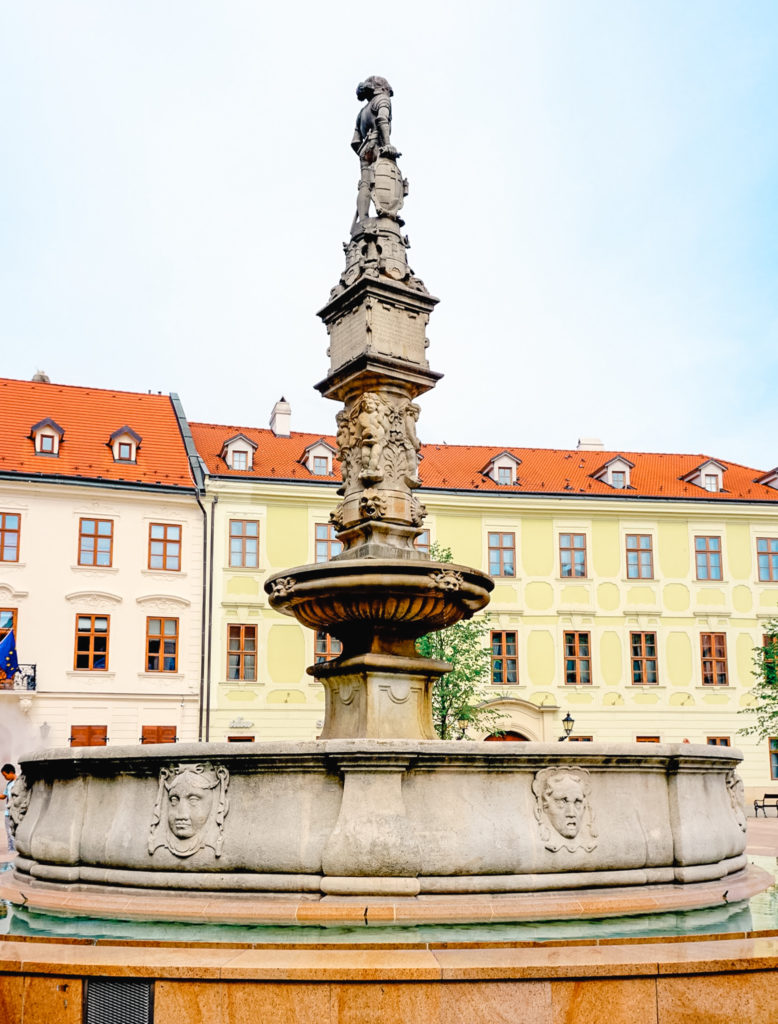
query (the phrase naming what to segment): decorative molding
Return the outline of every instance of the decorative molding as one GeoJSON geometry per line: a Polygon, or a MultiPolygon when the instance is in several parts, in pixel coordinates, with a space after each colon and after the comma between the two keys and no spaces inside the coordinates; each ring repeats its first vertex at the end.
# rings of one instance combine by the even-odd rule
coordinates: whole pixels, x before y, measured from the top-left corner
{"type": "Polygon", "coordinates": [[[178,595],[160,594],[151,594],[136,598],[136,603],[143,606],[153,607],[158,610],[170,610],[174,608],[186,608],[191,606],[191,601],[178,595]]]}
{"type": "Polygon", "coordinates": [[[65,600],[71,603],[77,603],[84,604],[88,606],[96,606],[106,603],[118,604],[123,602],[123,597],[119,595],[95,590],[84,590],[70,593],[65,595],[65,600]]]}
{"type": "Polygon", "coordinates": [[[0,583],[0,600],[7,601],[24,599],[29,596],[29,591],[16,591],[10,584],[4,583],[0,583]]]}

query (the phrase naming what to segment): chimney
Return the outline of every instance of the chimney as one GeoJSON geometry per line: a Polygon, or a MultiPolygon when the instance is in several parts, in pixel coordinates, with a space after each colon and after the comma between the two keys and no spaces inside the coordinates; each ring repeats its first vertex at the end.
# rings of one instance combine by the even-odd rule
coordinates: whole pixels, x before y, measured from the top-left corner
{"type": "Polygon", "coordinates": [[[37,382],[50,383],[50,379],[48,375],[42,370],[38,369],[31,379],[33,382],[37,382]]]}
{"type": "Polygon", "coordinates": [[[275,404],[271,413],[270,422],[270,428],[275,436],[291,436],[291,407],[283,396],[275,404]]]}
{"type": "Polygon", "coordinates": [[[599,451],[604,450],[604,444],[599,438],[589,437],[583,437],[579,438],[576,451],[599,451]]]}

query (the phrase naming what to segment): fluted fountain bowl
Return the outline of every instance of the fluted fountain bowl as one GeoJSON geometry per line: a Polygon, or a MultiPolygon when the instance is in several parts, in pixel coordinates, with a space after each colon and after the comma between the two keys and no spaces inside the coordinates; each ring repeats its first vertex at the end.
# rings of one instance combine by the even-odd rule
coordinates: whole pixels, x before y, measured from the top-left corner
{"type": "Polygon", "coordinates": [[[269,578],[265,584],[272,608],[294,617],[308,628],[327,631],[342,640],[360,633],[366,636],[389,633],[398,638],[414,639],[432,631],[441,629],[471,616],[487,605],[494,583],[487,574],[461,565],[424,560],[378,559],[336,560],[297,567],[269,578]]]}

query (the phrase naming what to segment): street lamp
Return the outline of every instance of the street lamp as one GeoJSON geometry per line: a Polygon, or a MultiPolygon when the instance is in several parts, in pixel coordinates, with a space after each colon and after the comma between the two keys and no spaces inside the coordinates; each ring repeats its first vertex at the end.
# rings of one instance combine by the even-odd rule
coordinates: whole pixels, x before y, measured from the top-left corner
{"type": "Polygon", "coordinates": [[[460,730],[460,734],[459,738],[460,740],[464,739],[469,722],[468,718],[462,715],[457,721],[457,725],[460,730]]]}
{"type": "Polygon", "coordinates": [[[566,740],[571,735],[574,725],[574,720],[568,711],[562,721],[562,723],[564,730],[564,735],[558,738],[560,742],[566,740]]]}

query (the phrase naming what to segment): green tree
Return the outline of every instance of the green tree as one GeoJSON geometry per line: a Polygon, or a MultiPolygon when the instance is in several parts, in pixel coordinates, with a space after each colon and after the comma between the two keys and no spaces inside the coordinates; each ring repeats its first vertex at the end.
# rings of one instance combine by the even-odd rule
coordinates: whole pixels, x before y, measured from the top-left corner
{"type": "Polygon", "coordinates": [[[739,734],[746,736],[750,735],[762,739],[778,734],[778,618],[769,620],[765,627],[765,643],[753,649],[753,672],[756,682],[750,693],[750,703],[738,713],[753,716],[754,721],[739,730],[739,734]]]}
{"type": "MultiPolygon", "coordinates": [[[[452,663],[452,670],[435,683],[432,696],[433,718],[437,735],[443,739],[459,738],[462,734],[461,722],[480,731],[499,731],[499,723],[505,716],[492,707],[484,706],[494,696],[485,688],[490,678],[489,615],[463,621],[424,636],[417,641],[417,648],[422,655],[452,663]]],[[[441,562],[453,562],[451,549],[435,543],[430,548],[430,559],[441,562]]]]}

